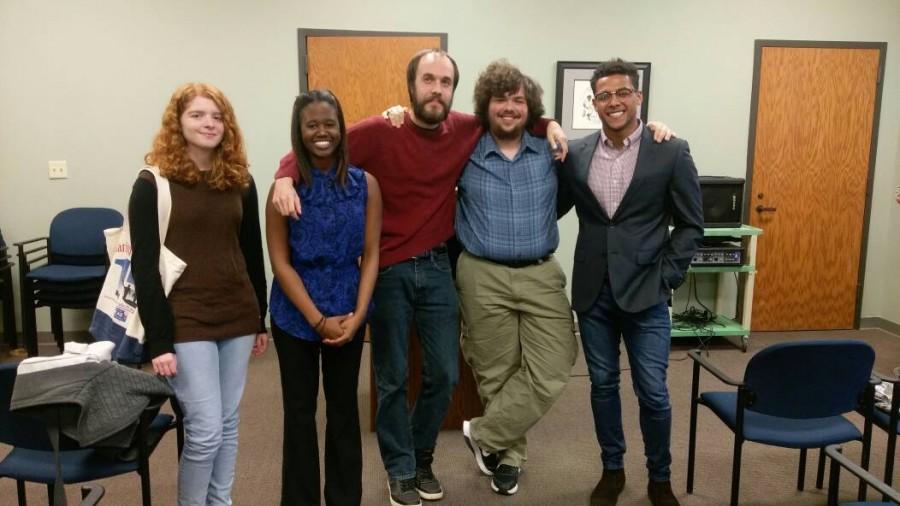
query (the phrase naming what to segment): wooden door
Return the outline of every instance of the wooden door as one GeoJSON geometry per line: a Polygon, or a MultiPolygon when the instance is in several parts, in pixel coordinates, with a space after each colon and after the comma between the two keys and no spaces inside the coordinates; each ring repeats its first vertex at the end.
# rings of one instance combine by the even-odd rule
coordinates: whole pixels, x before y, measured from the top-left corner
{"type": "Polygon", "coordinates": [[[803,43],[771,44],[758,40],[754,87],[755,124],[751,119],[750,184],[746,209],[750,224],[764,229],[759,241],[752,330],[810,330],[855,328],[858,324],[871,175],[873,164],[884,52],[884,44],[823,44],[827,47],[796,47],[803,43]]]}
{"type": "Polygon", "coordinates": [[[301,90],[324,88],[329,89],[340,99],[347,124],[351,125],[364,118],[381,112],[391,105],[409,105],[406,81],[406,67],[411,57],[420,50],[428,48],[446,48],[446,34],[399,34],[387,32],[354,32],[301,29],[299,34],[301,57],[301,90]]]}
{"type": "MultiPolygon", "coordinates": [[[[409,105],[406,81],[406,68],[411,57],[420,50],[428,48],[447,48],[447,34],[371,32],[356,32],[300,29],[298,33],[301,77],[301,91],[320,88],[330,89],[339,99],[348,125],[372,115],[380,113],[390,105],[409,105]]],[[[483,410],[472,373],[460,355],[460,379],[443,425],[445,429],[460,429],[463,420],[480,415],[483,410]]],[[[422,351],[414,326],[410,330],[408,399],[412,402],[421,389],[422,351]]],[[[370,379],[371,397],[371,430],[374,430],[377,396],[373,374],[370,379]]]]}

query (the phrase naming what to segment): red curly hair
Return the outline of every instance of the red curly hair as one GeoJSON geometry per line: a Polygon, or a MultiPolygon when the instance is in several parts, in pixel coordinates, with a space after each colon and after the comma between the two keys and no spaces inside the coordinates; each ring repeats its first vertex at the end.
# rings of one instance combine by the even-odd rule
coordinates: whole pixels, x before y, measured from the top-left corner
{"type": "Polygon", "coordinates": [[[162,116],[161,127],[154,140],[152,150],[144,157],[145,163],[159,167],[161,175],[172,180],[188,184],[195,184],[201,180],[201,173],[194,162],[187,156],[186,143],[181,126],[181,116],[195,97],[202,96],[212,100],[221,112],[224,125],[224,135],[213,156],[213,161],[208,180],[210,186],[219,190],[249,186],[250,176],[242,136],[232,106],[222,92],[212,85],[204,83],[187,83],[175,90],[162,116]]]}

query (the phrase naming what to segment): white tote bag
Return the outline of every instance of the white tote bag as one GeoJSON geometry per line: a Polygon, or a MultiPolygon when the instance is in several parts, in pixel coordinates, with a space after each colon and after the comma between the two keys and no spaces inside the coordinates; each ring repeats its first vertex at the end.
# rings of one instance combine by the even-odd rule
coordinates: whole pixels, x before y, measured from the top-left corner
{"type": "MultiPolygon", "coordinates": [[[[96,307],[90,328],[90,332],[95,339],[113,341],[116,345],[112,359],[126,363],[142,363],[147,361],[144,346],[144,328],[138,313],[136,296],[131,268],[132,246],[127,217],[121,227],[108,229],[104,231],[110,265],[96,307]]],[[[157,167],[145,166],[140,170],[152,173],[156,182],[158,198],[158,218],[160,242],[159,268],[163,289],[167,297],[173,286],[186,268],[186,264],[164,245],[171,212],[171,195],[168,180],[160,175],[157,167]]]]}

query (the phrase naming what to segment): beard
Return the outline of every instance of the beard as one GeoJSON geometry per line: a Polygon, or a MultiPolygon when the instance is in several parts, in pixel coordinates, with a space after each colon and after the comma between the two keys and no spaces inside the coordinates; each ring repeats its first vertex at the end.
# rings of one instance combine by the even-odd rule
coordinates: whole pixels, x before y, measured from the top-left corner
{"type": "Polygon", "coordinates": [[[525,129],[524,124],[520,124],[511,129],[506,129],[494,126],[495,125],[489,125],[490,132],[493,137],[498,140],[513,140],[521,138],[525,129]]]}
{"type": "Polygon", "coordinates": [[[452,102],[448,103],[444,102],[440,97],[432,97],[431,99],[423,101],[415,100],[413,104],[413,110],[415,117],[427,124],[436,125],[444,121],[448,116],[452,102]],[[435,101],[441,105],[442,109],[437,112],[429,110],[425,107],[432,101],[435,101]]]}

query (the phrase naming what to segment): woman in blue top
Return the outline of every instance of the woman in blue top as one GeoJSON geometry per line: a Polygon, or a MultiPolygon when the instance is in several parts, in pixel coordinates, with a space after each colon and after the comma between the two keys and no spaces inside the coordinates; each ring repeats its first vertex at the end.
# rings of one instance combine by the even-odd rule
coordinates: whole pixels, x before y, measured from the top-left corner
{"type": "Polygon", "coordinates": [[[327,505],[360,505],[361,498],[362,451],[357,402],[357,386],[365,323],[377,273],[382,211],[381,195],[376,178],[348,164],[346,128],[339,100],[326,90],[315,90],[297,96],[292,113],[291,138],[301,177],[296,189],[304,206],[299,219],[287,221],[271,204],[271,191],[266,208],[266,230],[269,253],[274,276],[270,308],[272,328],[280,366],[284,411],[284,431],[282,481],[282,505],[320,505],[320,473],[315,416],[319,386],[320,357],[326,402],[325,499],[327,505]]]}

